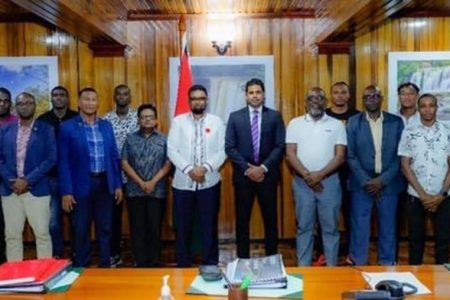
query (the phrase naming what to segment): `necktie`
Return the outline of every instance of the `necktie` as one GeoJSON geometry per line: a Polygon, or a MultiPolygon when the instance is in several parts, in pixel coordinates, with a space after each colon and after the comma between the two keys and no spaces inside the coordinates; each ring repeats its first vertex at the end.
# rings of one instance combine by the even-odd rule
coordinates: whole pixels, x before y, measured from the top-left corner
{"type": "Polygon", "coordinates": [[[251,122],[252,143],[253,147],[253,155],[255,163],[259,163],[259,141],[258,143],[259,137],[258,117],[258,110],[254,110],[251,122]]]}

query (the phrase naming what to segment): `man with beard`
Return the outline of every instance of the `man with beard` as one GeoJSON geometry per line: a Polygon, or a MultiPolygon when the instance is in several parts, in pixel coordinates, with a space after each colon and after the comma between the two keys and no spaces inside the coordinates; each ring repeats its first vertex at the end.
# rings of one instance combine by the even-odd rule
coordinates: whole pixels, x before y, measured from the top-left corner
{"type": "Polygon", "coordinates": [[[53,128],[47,124],[34,118],[36,103],[33,95],[23,92],[16,97],[16,109],[20,120],[0,127],[0,190],[5,220],[6,252],[8,261],[18,261],[23,260],[23,245],[22,238],[25,221],[28,220],[36,238],[37,258],[47,258],[52,256],[52,245],[49,231],[50,209],[50,188],[47,174],[56,163],[56,142],[53,128]]]}
{"type": "Polygon", "coordinates": [[[450,160],[450,130],[447,125],[437,120],[436,115],[438,108],[438,100],[433,94],[422,94],[418,100],[418,106],[420,117],[420,123],[406,128],[402,134],[398,152],[401,157],[401,163],[403,172],[408,181],[408,198],[406,203],[409,228],[409,264],[413,265],[422,264],[425,239],[425,222],[427,214],[431,214],[434,229],[435,241],[435,264],[449,263],[449,252],[450,230],[449,222],[450,214],[450,205],[448,192],[450,188],[450,174],[449,170],[450,160]]]}
{"type": "Polygon", "coordinates": [[[321,229],[325,258],[328,266],[333,266],[337,264],[339,241],[338,220],[341,201],[341,187],[339,177],[336,171],[345,160],[345,151],[347,142],[345,128],[341,122],[325,114],[326,102],[325,92],[320,87],[313,87],[307,92],[306,106],[308,113],[302,116],[292,119],[287,127],[286,140],[286,152],[288,161],[296,173],[293,182],[293,186],[297,223],[297,253],[298,265],[305,266],[311,266],[313,246],[313,233],[317,214],[321,229]]]}
{"type": "Polygon", "coordinates": [[[349,189],[351,193],[351,225],[349,258],[353,264],[364,265],[368,263],[371,216],[373,206],[377,205],[378,229],[378,264],[383,265],[393,265],[396,261],[396,218],[398,195],[403,189],[403,183],[400,171],[400,159],[397,155],[397,149],[403,127],[403,122],[399,117],[389,113],[380,111],[383,98],[378,86],[370,85],[364,89],[363,99],[365,108],[364,112],[350,118],[347,127],[348,145],[347,162],[350,168],[349,189]]]}
{"type": "Polygon", "coordinates": [[[239,258],[250,258],[250,230],[249,225],[255,196],[257,196],[264,224],[265,242],[265,251],[267,256],[277,253],[278,249],[277,206],[277,186],[279,175],[279,164],[282,158],[284,149],[285,127],[280,113],[264,106],[265,96],[265,90],[264,83],[258,79],[251,79],[246,83],[245,92],[247,107],[231,113],[227,126],[225,147],[227,154],[233,162],[233,182],[235,193],[237,254],[239,258]]]}
{"type": "Polygon", "coordinates": [[[97,117],[98,97],[96,90],[92,88],[84,88],[79,93],[78,105],[79,109],[79,115],[61,124],[59,138],[59,158],[58,171],[63,210],[71,214],[71,218],[73,233],[74,256],[73,261],[75,267],[86,267],[90,263],[91,246],[90,235],[92,219],[95,224],[95,235],[98,243],[100,267],[110,268],[110,245],[113,205],[122,201],[121,177],[120,160],[111,123],[97,117]]]}
{"type": "Polygon", "coordinates": [[[220,176],[219,169],[225,160],[224,141],[225,130],[223,122],[219,117],[206,112],[207,102],[207,89],[201,85],[193,85],[188,92],[191,112],[180,115],[173,119],[168,136],[168,157],[176,168],[172,184],[173,188],[174,209],[176,224],[176,258],[178,267],[189,267],[192,263],[192,256],[190,252],[190,246],[194,212],[198,212],[200,224],[202,251],[202,265],[211,266],[216,266],[218,262],[218,217],[220,197],[220,176]]]}
{"type": "MultiPolygon", "coordinates": [[[[109,121],[112,125],[119,153],[121,153],[125,140],[130,133],[137,131],[139,127],[138,124],[137,114],[136,110],[130,107],[131,99],[131,95],[129,87],[126,85],[122,84],[115,87],[114,92],[114,101],[116,105],[115,110],[114,110],[105,115],[105,120],[109,121]]],[[[121,253],[122,222],[123,206],[123,201],[114,206],[113,211],[113,218],[111,242],[111,267],[115,267],[122,264],[121,253]]],[[[127,178],[123,173],[122,178],[122,184],[124,188],[127,181],[127,178]]]]}
{"type": "MultiPolygon", "coordinates": [[[[52,253],[55,258],[59,258],[63,256],[64,244],[62,226],[62,202],[59,190],[57,166],[54,166],[49,174],[50,190],[51,199],[50,202],[50,232],[52,239],[52,253]]],[[[75,117],[77,113],[69,108],[69,99],[68,90],[62,86],[56,86],[51,91],[51,95],[52,109],[40,116],[38,120],[45,122],[54,128],[56,138],[59,134],[59,129],[61,122],[75,117]]]]}
{"type": "MultiPolygon", "coordinates": [[[[16,115],[11,114],[11,105],[12,107],[11,98],[11,94],[9,90],[3,87],[0,87],[0,129],[4,125],[14,122],[18,119],[16,115]]],[[[1,204],[1,197],[0,200],[0,264],[6,261],[5,245],[4,226],[4,219],[3,212],[1,204]]]]}

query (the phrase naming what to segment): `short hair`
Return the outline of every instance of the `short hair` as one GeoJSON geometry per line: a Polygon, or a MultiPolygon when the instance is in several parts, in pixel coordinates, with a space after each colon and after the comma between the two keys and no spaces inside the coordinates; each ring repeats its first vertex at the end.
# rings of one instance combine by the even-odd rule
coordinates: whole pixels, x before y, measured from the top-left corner
{"type": "Polygon", "coordinates": [[[130,88],[125,84],[121,84],[117,85],[114,89],[114,92],[117,92],[117,90],[124,88],[128,89],[130,92],[130,88]]]}
{"type": "Polygon", "coordinates": [[[8,97],[11,102],[11,93],[8,89],[4,87],[0,87],[0,92],[7,94],[8,97]]]}
{"type": "Polygon", "coordinates": [[[364,89],[364,91],[371,90],[375,91],[378,95],[382,96],[381,90],[380,89],[377,85],[373,84],[371,84],[367,86],[364,89]]]}
{"type": "Polygon", "coordinates": [[[402,89],[406,87],[408,87],[413,88],[416,92],[418,95],[420,91],[420,88],[415,84],[411,82],[406,82],[401,84],[400,84],[397,89],[398,95],[400,95],[402,89]]]}
{"type": "Polygon", "coordinates": [[[90,87],[86,87],[82,89],[81,89],[78,94],[78,97],[82,97],[80,96],[85,92],[95,92],[93,93],[98,94],[96,90],[94,88],[90,87]]]}
{"type": "Polygon", "coordinates": [[[309,89],[308,90],[306,96],[307,97],[310,92],[314,92],[319,93],[325,98],[326,98],[326,94],[324,90],[321,87],[315,86],[309,89]]]}
{"type": "Polygon", "coordinates": [[[417,106],[419,106],[422,99],[425,98],[431,98],[436,106],[437,106],[438,102],[438,100],[436,96],[430,93],[426,93],[422,94],[418,99],[417,102],[417,106]]]}
{"type": "Polygon", "coordinates": [[[35,96],[33,94],[26,92],[22,92],[18,94],[15,99],[15,100],[17,104],[17,101],[21,96],[32,99],[35,103],[36,101],[35,96]]]}
{"type": "Polygon", "coordinates": [[[199,90],[204,92],[207,97],[208,95],[206,88],[202,85],[198,84],[195,85],[191,86],[188,91],[188,95],[190,95],[192,91],[197,91],[199,90]]]}
{"type": "Polygon", "coordinates": [[[263,92],[265,92],[265,88],[264,83],[263,81],[257,78],[253,78],[246,82],[245,87],[245,92],[247,93],[250,86],[256,85],[260,86],[263,92]]]}
{"type": "Polygon", "coordinates": [[[335,82],[331,87],[330,92],[332,92],[333,88],[337,86],[343,86],[347,87],[348,91],[350,91],[350,87],[349,86],[346,82],[342,81],[337,81],[339,82],[335,82]]]}
{"type": "Polygon", "coordinates": [[[143,110],[149,109],[153,111],[156,118],[157,118],[157,112],[156,108],[153,104],[147,103],[143,103],[145,104],[141,104],[138,108],[137,113],[138,118],[140,117],[143,110]]]}
{"type": "Polygon", "coordinates": [[[68,92],[67,88],[66,88],[63,86],[55,86],[51,91],[50,95],[51,94],[52,95],[54,91],[59,90],[63,90],[65,92],[66,96],[69,96],[69,92],[68,92]]]}

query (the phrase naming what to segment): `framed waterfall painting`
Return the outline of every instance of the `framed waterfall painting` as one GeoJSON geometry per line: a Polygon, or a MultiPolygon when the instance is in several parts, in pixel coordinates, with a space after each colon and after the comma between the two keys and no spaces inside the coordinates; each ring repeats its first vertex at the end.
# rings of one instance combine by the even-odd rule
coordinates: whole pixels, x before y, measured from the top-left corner
{"type": "Polygon", "coordinates": [[[396,113],[399,109],[397,90],[398,85],[407,82],[414,82],[420,89],[420,93],[431,93],[438,97],[438,120],[450,122],[450,52],[390,52],[388,57],[389,63],[389,85],[388,89],[389,101],[388,106],[390,112],[396,113]]]}

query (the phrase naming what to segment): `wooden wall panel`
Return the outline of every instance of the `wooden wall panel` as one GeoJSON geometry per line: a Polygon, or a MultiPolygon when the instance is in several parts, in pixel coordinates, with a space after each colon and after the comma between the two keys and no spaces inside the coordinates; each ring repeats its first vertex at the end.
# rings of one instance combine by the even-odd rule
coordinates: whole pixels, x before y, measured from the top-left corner
{"type": "MultiPolygon", "coordinates": [[[[450,48],[450,18],[446,17],[437,17],[433,18],[404,18],[388,20],[370,32],[356,38],[355,42],[357,90],[358,107],[361,108],[361,97],[364,87],[372,83],[378,84],[383,94],[387,96],[388,88],[388,52],[393,51],[448,51],[450,48]],[[418,22],[424,23],[424,26],[417,26],[418,22]]],[[[387,101],[383,101],[384,108],[387,109],[387,101]]]]}
{"type": "MultiPolygon", "coordinates": [[[[127,34],[134,47],[126,58],[109,58],[94,57],[87,44],[59,30],[32,23],[24,23],[0,24],[0,55],[5,56],[34,55],[57,55],[59,59],[59,83],[69,89],[72,100],[71,107],[77,109],[77,92],[80,88],[91,86],[98,90],[100,101],[99,115],[102,115],[114,107],[112,96],[114,87],[118,84],[125,83],[130,86],[132,93],[132,106],[136,107],[143,102],[151,102],[156,105],[159,115],[159,129],[167,134],[170,124],[168,116],[169,110],[169,80],[168,59],[179,55],[180,47],[177,21],[140,21],[128,23],[127,34]]],[[[313,51],[305,45],[305,41],[314,28],[314,21],[310,19],[273,19],[241,18],[234,21],[236,36],[232,47],[227,55],[274,55],[275,101],[277,109],[281,112],[286,125],[292,118],[305,113],[304,100],[306,91],[312,86],[321,85],[328,92],[332,80],[345,80],[349,78],[349,57],[345,55],[326,56],[328,55],[315,56],[313,51]]],[[[291,187],[292,174],[284,160],[281,166],[282,177],[279,185],[278,200],[278,209],[280,238],[295,238],[295,218],[291,187]]],[[[227,162],[222,171],[223,179],[219,230],[221,239],[234,239],[234,198],[231,177],[231,164],[227,162]]],[[[194,18],[186,20],[189,33],[190,52],[192,56],[217,56],[216,50],[212,48],[207,36],[207,30],[198,30],[198,28],[207,28],[209,20],[205,18],[194,18]]],[[[252,238],[259,239],[263,237],[263,228],[258,206],[255,203],[255,212],[251,221],[252,225],[251,230],[252,238]]],[[[173,239],[171,215],[171,200],[169,195],[167,214],[163,230],[163,239],[173,239]]],[[[129,231],[125,226],[125,235],[129,231]]]]}

